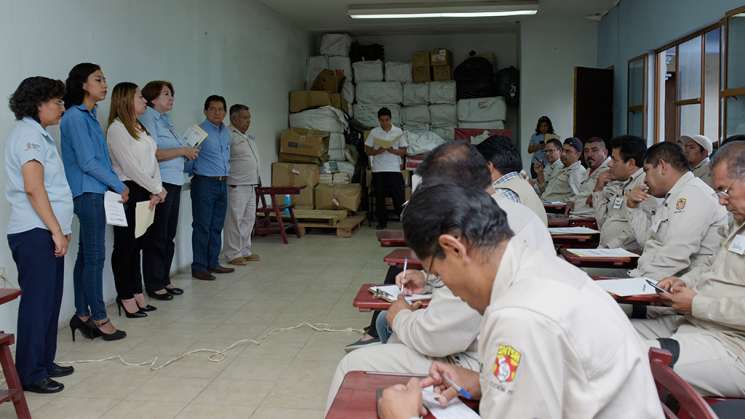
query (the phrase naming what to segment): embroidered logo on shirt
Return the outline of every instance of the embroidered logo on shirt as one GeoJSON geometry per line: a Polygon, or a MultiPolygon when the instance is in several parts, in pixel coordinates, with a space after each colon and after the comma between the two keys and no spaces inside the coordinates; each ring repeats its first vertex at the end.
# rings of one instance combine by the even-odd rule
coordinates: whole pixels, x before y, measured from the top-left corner
{"type": "Polygon", "coordinates": [[[520,361],[522,356],[520,352],[513,347],[508,345],[499,345],[495,362],[493,368],[493,373],[499,383],[507,383],[512,382],[515,378],[520,361]]]}
{"type": "Polygon", "coordinates": [[[685,208],[687,201],[687,199],[685,198],[679,198],[677,202],[676,203],[676,208],[677,210],[681,210],[685,208]]]}
{"type": "Polygon", "coordinates": [[[24,151],[37,150],[41,149],[39,144],[29,142],[29,143],[26,144],[24,151]]]}

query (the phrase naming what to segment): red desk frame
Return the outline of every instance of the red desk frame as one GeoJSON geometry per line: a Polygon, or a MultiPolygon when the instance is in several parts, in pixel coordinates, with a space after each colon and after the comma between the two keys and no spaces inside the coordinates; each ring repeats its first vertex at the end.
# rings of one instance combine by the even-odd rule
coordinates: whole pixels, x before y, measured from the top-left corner
{"type": "Polygon", "coordinates": [[[399,247],[407,245],[404,238],[404,234],[402,230],[383,230],[376,232],[376,237],[382,247],[399,247]]]}
{"type": "MultiPolygon", "coordinates": [[[[8,389],[4,390],[0,390],[0,403],[11,401],[14,405],[17,417],[20,419],[30,419],[31,415],[15,365],[10,349],[10,346],[15,343],[14,335],[5,333],[0,330],[0,362],[8,389]]],[[[0,288],[0,305],[11,301],[17,298],[21,295],[21,290],[17,289],[0,288]]]]}
{"type": "MultiPolygon", "coordinates": [[[[376,297],[369,291],[369,287],[381,285],[382,284],[366,283],[361,285],[353,301],[352,305],[361,312],[378,311],[386,310],[390,307],[391,303],[385,300],[376,297]]],[[[421,301],[423,307],[426,307],[429,303],[429,299],[421,301]]]]}
{"type": "Polygon", "coordinates": [[[384,257],[384,263],[391,266],[403,267],[405,260],[408,259],[407,269],[422,269],[423,267],[422,263],[418,259],[415,254],[411,249],[406,249],[400,248],[394,250],[384,257]]]}
{"type": "Polygon", "coordinates": [[[568,252],[566,248],[560,249],[560,254],[570,263],[578,267],[601,268],[633,269],[637,267],[638,257],[624,257],[620,258],[600,257],[594,257],[590,258],[578,256],[572,253],[568,252]]]}
{"type": "Polygon", "coordinates": [[[572,248],[596,248],[599,244],[599,234],[557,234],[551,236],[555,248],[559,249],[572,248]]]}
{"type": "Polygon", "coordinates": [[[255,235],[264,236],[278,231],[284,244],[288,244],[287,227],[293,228],[298,238],[302,236],[294,212],[294,204],[287,205],[279,202],[276,195],[298,195],[306,186],[274,186],[266,187],[260,186],[256,188],[257,215],[254,230],[255,235]],[[284,222],[282,213],[286,209],[289,213],[289,223],[284,222]],[[271,206],[267,205],[265,195],[270,195],[271,206]]]}
{"type": "Polygon", "coordinates": [[[544,209],[545,209],[547,213],[560,214],[565,214],[567,206],[565,203],[557,204],[550,204],[544,203],[544,209]]]}

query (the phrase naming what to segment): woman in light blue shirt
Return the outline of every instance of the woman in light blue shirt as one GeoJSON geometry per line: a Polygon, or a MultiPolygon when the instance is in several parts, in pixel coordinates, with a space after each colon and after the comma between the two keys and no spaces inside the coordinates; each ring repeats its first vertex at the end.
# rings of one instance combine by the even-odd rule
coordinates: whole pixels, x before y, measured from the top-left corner
{"type": "Polygon", "coordinates": [[[537,177],[533,168],[533,164],[540,164],[544,166],[548,164],[545,155],[544,149],[546,140],[545,138],[546,134],[554,134],[554,130],[552,122],[548,116],[541,116],[538,120],[535,131],[530,140],[528,152],[533,155],[531,166],[531,173],[533,178],[537,177]]]}
{"type": "Polygon", "coordinates": [[[177,232],[181,189],[185,179],[184,168],[185,160],[194,160],[198,155],[198,149],[185,145],[178,136],[168,114],[173,108],[175,91],[171,82],[159,80],[147,83],[142,90],[142,94],[149,106],[139,120],[156,142],[158,148],[156,154],[159,164],[162,183],[167,192],[165,201],[156,207],[154,221],[146,233],[147,237],[143,242],[143,253],[142,257],[143,275],[146,291],[151,298],[162,300],[171,300],[172,296],[183,294],[183,290],[174,286],[170,280],[170,270],[175,251],[175,236],[177,232]]]}
{"type": "Polygon", "coordinates": [[[64,169],[54,141],[46,128],[59,122],[63,112],[64,85],[61,81],[40,77],[31,77],[24,80],[10,98],[9,105],[17,121],[6,142],[5,151],[6,197],[10,205],[10,216],[7,228],[7,238],[18,272],[18,280],[23,294],[19,305],[16,354],[16,368],[25,391],[43,393],[57,393],[65,387],[52,378],[73,374],[73,367],[63,367],[54,363],[57,338],[57,321],[60,311],[64,282],[64,257],[67,252],[73,213],[72,195],[64,175],[64,169]]]}
{"type": "Polygon", "coordinates": [[[104,195],[106,191],[112,190],[122,195],[122,202],[126,202],[129,191],[113,170],[105,137],[96,113],[97,103],[105,98],[107,93],[106,80],[98,64],[82,63],[72,68],[66,81],[65,112],[60,125],[62,157],[66,175],[73,195],[74,211],[80,221],[79,249],[74,271],[74,280],[76,315],[69,321],[74,340],[76,329],[91,339],[100,336],[105,340],[117,340],[125,337],[126,333],[115,328],[108,318],[104,301],[102,287],[105,256],[105,243],[106,221],[104,206],[104,195]]]}

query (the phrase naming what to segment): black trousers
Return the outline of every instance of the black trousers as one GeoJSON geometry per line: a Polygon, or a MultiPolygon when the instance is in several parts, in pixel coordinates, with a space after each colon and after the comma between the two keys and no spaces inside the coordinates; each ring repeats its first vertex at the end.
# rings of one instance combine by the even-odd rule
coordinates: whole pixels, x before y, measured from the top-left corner
{"type": "Polygon", "coordinates": [[[385,198],[391,196],[395,212],[400,216],[405,198],[404,184],[403,175],[399,172],[377,172],[372,174],[372,181],[375,199],[375,208],[377,223],[387,224],[387,215],[385,205],[385,198]]]}
{"type": "MultiPolygon", "coordinates": [[[[388,270],[384,283],[386,285],[395,284],[395,279],[398,274],[404,270],[399,267],[395,266],[391,266],[388,270]]],[[[365,332],[370,336],[378,338],[376,326],[376,321],[381,311],[374,311],[372,316],[371,321],[369,326],[365,328],[365,332]]]]}
{"type": "Polygon", "coordinates": [[[162,183],[167,193],[166,200],[156,207],[154,221],[145,235],[142,245],[143,250],[142,255],[143,274],[145,287],[147,291],[153,292],[161,290],[170,284],[170,270],[175,252],[175,237],[178,226],[181,186],[167,183],[162,183]]]}
{"type": "Polygon", "coordinates": [[[111,261],[117,295],[121,299],[131,299],[135,295],[143,292],[142,284],[141,261],[140,253],[145,236],[135,239],[135,210],[137,202],[150,200],[150,193],[133,181],[126,181],[125,185],[129,188],[129,200],[124,204],[124,208],[128,226],[124,227],[114,226],[114,242],[111,261]]]}

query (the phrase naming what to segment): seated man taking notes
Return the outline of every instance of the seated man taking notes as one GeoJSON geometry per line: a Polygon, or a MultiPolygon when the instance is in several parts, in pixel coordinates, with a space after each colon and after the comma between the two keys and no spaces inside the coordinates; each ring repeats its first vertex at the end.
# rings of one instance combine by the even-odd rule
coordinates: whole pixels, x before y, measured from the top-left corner
{"type": "Polygon", "coordinates": [[[633,325],[651,347],[661,347],[673,353],[673,369],[703,394],[708,395],[741,398],[745,397],[745,143],[732,143],[723,146],[715,156],[712,163],[713,181],[719,200],[733,216],[733,224],[727,237],[722,243],[711,266],[691,270],[680,278],[674,277],[665,278],[657,285],[671,291],[659,295],[674,309],[652,318],[641,320],[632,320],[633,325]]]}
{"type": "Polygon", "coordinates": [[[440,362],[434,362],[428,378],[385,389],[378,405],[380,416],[385,419],[412,418],[421,414],[421,387],[435,385],[448,400],[456,397],[456,391],[443,377],[460,386],[480,401],[479,409],[481,418],[664,418],[649,366],[647,349],[616,302],[584,273],[559,258],[538,252],[514,240],[504,212],[482,190],[442,184],[418,189],[412,197],[403,216],[403,227],[408,242],[430,274],[438,276],[454,293],[483,316],[478,342],[479,372],[440,362]]]}

